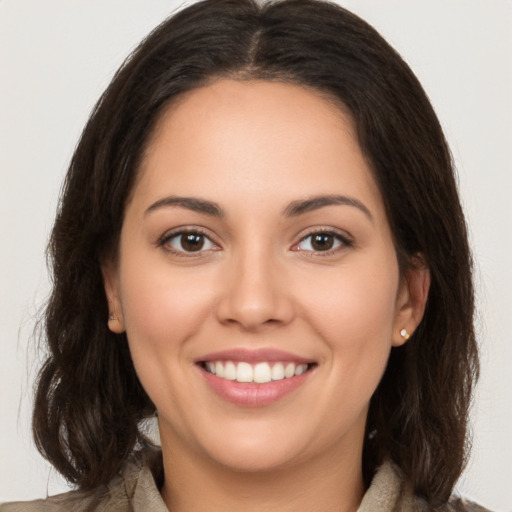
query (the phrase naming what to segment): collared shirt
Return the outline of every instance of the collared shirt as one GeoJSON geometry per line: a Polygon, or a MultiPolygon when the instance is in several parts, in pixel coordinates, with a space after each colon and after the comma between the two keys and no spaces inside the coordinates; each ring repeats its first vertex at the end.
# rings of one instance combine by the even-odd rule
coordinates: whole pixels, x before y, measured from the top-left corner
{"type": "MultiPolygon", "coordinates": [[[[88,493],[73,491],[44,499],[27,502],[17,502],[0,505],[0,512],[169,512],[159,492],[158,485],[162,481],[163,473],[161,457],[149,457],[135,456],[125,463],[118,475],[108,484],[88,493]]],[[[368,490],[365,494],[357,512],[421,512],[430,510],[429,506],[422,500],[413,496],[399,475],[399,471],[391,462],[386,462],[377,471],[368,490]]],[[[490,512],[480,506],[456,499],[440,509],[444,512],[490,512]]]]}

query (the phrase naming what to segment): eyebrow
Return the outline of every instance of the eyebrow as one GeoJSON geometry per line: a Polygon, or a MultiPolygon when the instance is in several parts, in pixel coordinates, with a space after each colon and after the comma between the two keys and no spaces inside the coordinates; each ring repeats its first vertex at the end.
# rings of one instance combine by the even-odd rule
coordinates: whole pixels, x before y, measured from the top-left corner
{"type": "Polygon", "coordinates": [[[208,200],[190,197],[168,196],[157,201],[149,206],[145,211],[144,215],[163,207],[173,206],[177,206],[214,217],[220,218],[224,217],[224,212],[220,206],[216,203],[208,200]]]}
{"type": "MultiPolygon", "coordinates": [[[[371,221],[373,221],[373,217],[369,209],[360,200],[348,196],[338,195],[323,195],[319,196],[315,196],[300,200],[292,201],[283,211],[284,216],[289,217],[295,217],[327,206],[338,205],[342,205],[354,207],[360,210],[371,221]]],[[[153,203],[145,210],[144,215],[163,207],[179,207],[188,209],[192,211],[219,218],[224,218],[225,214],[224,210],[215,202],[208,200],[191,197],[171,196],[167,196],[153,203]]]]}
{"type": "Polygon", "coordinates": [[[373,221],[373,217],[370,211],[362,202],[355,198],[342,195],[323,195],[311,197],[303,200],[292,201],[284,210],[284,216],[293,217],[331,205],[344,205],[354,207],[363,212],[370,221],[373,221]]]}

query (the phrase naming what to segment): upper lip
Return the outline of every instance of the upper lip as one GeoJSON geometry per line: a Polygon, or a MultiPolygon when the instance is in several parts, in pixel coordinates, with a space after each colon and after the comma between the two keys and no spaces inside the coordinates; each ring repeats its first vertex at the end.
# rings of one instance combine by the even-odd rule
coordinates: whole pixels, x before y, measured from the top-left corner
{"type": "Polygon", "coordinates": [[[252,363],[265,362],[292,362],[298,364],[309,364],[315,362],[310,359],[305,358],[292,353],[280,350],[268,348],[254,349],[237,348],[209,353],[194,360],[197,363],[212,361],[236,361],[252,363]]]}

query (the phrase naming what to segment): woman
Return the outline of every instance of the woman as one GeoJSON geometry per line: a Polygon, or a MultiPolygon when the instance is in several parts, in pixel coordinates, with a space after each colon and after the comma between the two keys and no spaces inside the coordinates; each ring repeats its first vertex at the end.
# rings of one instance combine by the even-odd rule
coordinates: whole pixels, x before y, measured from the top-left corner
{"type": "Polygon", "coordinates": [[[472,323],[473,294],[467,237],[448,149],[435,114],[412,71],[370,26],[345,10],[327,3],[297,0],[258,5],[250,1],[219,0],[196,3],[165,22],[148,37],[122,67],[94,110],[72,160],[50,243],[55,284],[46,312],[46,334],[51,354],[40,372],[33,429],[39,449],[79,490],[41,502],[5,505],[2,510],[220,510],[465,510],[479,509],[449,497],[465,463],[467,411],[479,365],[472,323]],[[153,447],[139,425],[157,411],[162,450],[153,447]]]}

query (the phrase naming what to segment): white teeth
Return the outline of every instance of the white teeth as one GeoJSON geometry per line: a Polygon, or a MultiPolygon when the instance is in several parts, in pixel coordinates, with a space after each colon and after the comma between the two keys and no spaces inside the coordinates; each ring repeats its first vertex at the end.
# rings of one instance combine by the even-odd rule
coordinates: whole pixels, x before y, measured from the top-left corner
{"type": "Polygon", "coordinates": [[[295,370],[295,364],[291,363],[288,363],[284,370],[284,376],[287,378],[294,376],[295,370]]]}
{"type": "Polygon", "coordinates": [[[307,364],[301,364],[296,367],[294,375],[298,376],[305,372],[307,369],[307,364]]]}
{"type": "Polygon", "coordinates": [[[259,383],[264,383],[272,381],[271,369],[268,363],[264,362],[262,363],[258,363],[254,368],[254,373],[253,378],[254,382],[259,383]]]}
{"type": "Polygon", "coordinates": [[[205,369],[218,377],[233,381],[235,380],[241,383],[257,383],[261,384],[301,375],[308,369],[308,364],[283,363],[279,362],[273,364],[266,362],[262,362],[258,363],[253,366],[249,363],[245,362],[217,361],[209,361],[204,364],[205,369]]]}
{"type": "Polygon", "coordinates": [[[225,363],[224,370],[224,378],[225,378],[229,380],[236,380],[237,378],[237,370],[234,363],[230,361],[229,361],[225,363]]]}
{"type": "Polygon", "coordinates": [[[219,377],[224,377],[224,368],[222,362],[216,362],[215,365],[215,374],[219,377]]]}
{"type": "Polygon", "coordinates": [[[237,374],[236,381],[244,383],[249,383],[253,381],[253,371],[252,366],[248,363],[244,362],[240,362],[237,366],[237,374]]]}
{"type": "Polygon", "coordinates": [[[284,371],[284,367],[282,363],[277,363],[272,367],[271,374],[272,380],[281,380],[283,379],[285,375],[284,371]]]}

